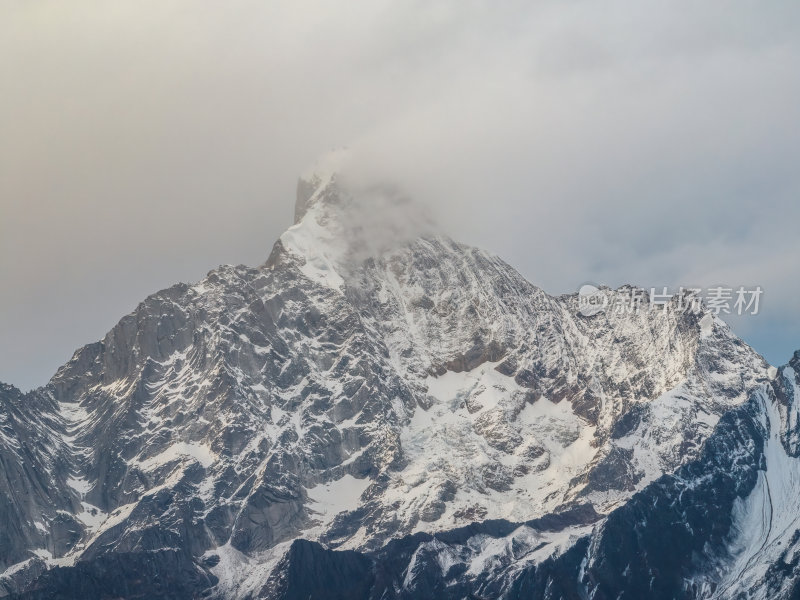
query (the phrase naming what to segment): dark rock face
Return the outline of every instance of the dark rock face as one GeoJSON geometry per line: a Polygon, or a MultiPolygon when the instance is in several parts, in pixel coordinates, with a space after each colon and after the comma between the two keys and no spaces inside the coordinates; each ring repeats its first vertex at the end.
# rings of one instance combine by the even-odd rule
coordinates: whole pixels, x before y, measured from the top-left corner
{"type": "Polygon", "coordinates": [[[79,600],[96,599],[100,600],[144,598],[155,600],[192,600],[209,596],[211,588],[216,582],[215,577],[197,565],[184,553],[172,550],[165,550],[149,553],[114,553],[89,561],[78,562],[74,567],[57,567],[45,572],[27,592],[11,596],[15,600],[79,600]]]}
{"type": "Polygon", "coordinates": [[[289,600],[304,600],[310,598],[321,600],[352,600],[369,597],[375,581],[375,563],[368,557],[355,551],[329,551],[319,544],[303,540],[297,540],[292,543],[290,548],[276,569],[277,575],[274,581],[270,581],[261,592],[262,597],[271,597],[289,600]]]}
{"type": "MultiPolygon", "coordinates": [[[[98,342],[81,348],[44,388],[25,395],[9,385],[0,387],[0,595],[34,598],[548,598],[644,596],[707,597],[732,586],[728,574],[740,568],[748,585],[769,581],[779,597],[787,597],[796,540],[776,534],[780,517],[749,566],[734,562],[749,546],[742,531],[767,484],[785,513],[794,509],[787,492],[762,473],[789,469],[800,445],[793,361],[774,378],[763,360],[710,315],[685,314],[671,304],[663,310],[582,316],[575,296],[550,297],[495,257],[437,235],[412,235],[400,223],[385,237],[352,222],[354,200],[335,178],[319,176],[298,186],[297,223],[279,239],[265,265],[218,268],[196,285],[179,284],[149,297],[98,342]],[[660,548],[666,539],[682,556],[660,548]]],[[[623,297],[630,288],[606,292],[623,297]]]]}
{"type": "Polygon", "coordinates": [[[481,539],[503,539],[523,527],[542,532],[561,531],[564,527],[594,522],[601,517],[585,506],[557,515],[550,515],[527,524],[498,521],[480,523],[435,535],[420,534],[392,541],[379,551],[366,554],[350,551],[329,550],[316,543],[305,541],[295,541],[277,567],[271,580],[258,594],[262,598],[338,600],[377,600],[383,598],[417,600],[508,597],[514,600],[524,598],[579,598],[575,590],[575,575],[589,540],[581,539],[558,561],[550,559],[535,567],[507,577],[509,571],[514,572],[513,563],[527,551],[522,545],[511,545],[490,570],[476,574],[468,573],[469,565],[462,561],[470,557],[470,545],[481,539]],[[443,554],[449,557],[450,563],[442,563],[443,554]]]}
{"type": "Polygon", "coordinates": [[[592,536],[578,569],[567,552],[556,560],[560,569],[573,569],[562,597],[621,598],[796,598],[800,570],[796,569],[800,538],[800,519],[797,514],[796,441],[787,442],[787,435],[793,428],[799,410],[795,398],[798,387],[797,373],[791,365],[780,370],[775,380],[755,393],[747,403],[725,414],[697,460],[657,480],[611,514],[592,536]]]}
{"type": "Polygon", "coordinates": [[[759,422],[759,407],[752,401],[723,416],[714,435],[707,441],[699,460],[682,468],[675,475],[666,475],[632,498],[629,503],[609,515],[597,539],[592,545],[589,564],[582,582],[597,598],[615,598],[622,594],[628,597],[670,598],[693,597],[700,591],[686,585],[711,562],[726,554],[728,539],[733,522],[734,502],[752,492],[763,455],[763,441],[766,433],[759,422]]]}
{"type": "Polygon", "coordinates": [[[79,506],[75,493],[71,493],[66,483],[72,471],[70,452],[62,440],[63,426],[57,414],[57,406],[50,394],[41,390],[24,394],[12,386],[0,383],[0,570],[30,557],[29,548],[41,548],[52,553],[62,552],[76,542],[83,528],[71,515],[79,506]],[[52,527],[46,526],[46,522],[52,523],[52,527]]]}

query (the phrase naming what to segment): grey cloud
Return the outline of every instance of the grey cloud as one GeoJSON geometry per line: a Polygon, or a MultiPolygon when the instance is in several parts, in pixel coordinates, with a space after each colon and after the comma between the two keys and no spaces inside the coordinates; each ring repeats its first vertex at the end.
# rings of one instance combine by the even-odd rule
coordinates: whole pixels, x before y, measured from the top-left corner
{"type": "Polygon", "coordinates": [[[699,282],[764,285],[765,315],[735,325],[776,363],[800,343],[796,296],[800,178],[795,167],[800,142],[800,6],[793,2],[656,2],[632,0],[549,2],[322,2],[264,3],[247,1],[29,2],[11,0],[0,7],[0,72],[6,85],[0,98],[0,331],[0,379],[30,387],[44,382],[75,347],[98,338],[144,295],[179,280],[195,280],[220,262],[258,264],[291,221],[296,173],[330,148],[348,144],[369,176],[399,183],[428,207],[455,238],[495,251],[550,293],[570,292],[585,281],[665,285],[699,282]]]}

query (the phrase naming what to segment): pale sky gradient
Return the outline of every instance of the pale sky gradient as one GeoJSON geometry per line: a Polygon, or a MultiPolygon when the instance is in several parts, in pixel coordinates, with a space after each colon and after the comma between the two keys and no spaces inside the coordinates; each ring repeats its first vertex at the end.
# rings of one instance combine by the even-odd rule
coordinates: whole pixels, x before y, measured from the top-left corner
{"type": "Polygon", "coordinates": [[[734,329],[774,363],[784,363],[800,344],[800,2],[580,0],[534,2],[416,1],[285,2],[184,0],[4,0],[0,6],[0,379],[27,389],[44,383],[78,346],[97,340],[148,294],[179,281],[194,281],[221,263],[260,264],[292,217],[296,174],[326,150],[347,144],[369,172],[401,183],[426,205],[452,237],[497,253],[550,293],[572,292],[587,281],[614,285],[762,285],[762,315],[738,320],[734,329]]]}

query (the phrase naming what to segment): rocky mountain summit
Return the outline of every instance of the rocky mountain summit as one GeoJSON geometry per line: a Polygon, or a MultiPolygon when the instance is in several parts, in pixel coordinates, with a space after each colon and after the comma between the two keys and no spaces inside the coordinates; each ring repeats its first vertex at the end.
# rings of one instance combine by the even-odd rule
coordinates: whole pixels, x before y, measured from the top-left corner
{"type": "MultiPolygon", "coordinates": [[[[43,387],[24,395],[13,386],[0,385],[0,595],[19,598],[500,598],[735,597],[736,592],[766,598],[793,597],[800,526],[795,524],[798,472],[797,361],[775,370],[708,311],[686,312],[678,296],[661,308],[581,314],[577,295],[549,296],[498,258],[438,234],[399,191],[389,186],[363,186],[346,180],[336,155],[299,180],[294,224],[277,240],[267,261],[258,267],[222,266],[194,285],[179,284],[148,297],[98,342],[84,347],[43,387]]],[[[621,299],[633,288],[603,291],[621,299]]]]}

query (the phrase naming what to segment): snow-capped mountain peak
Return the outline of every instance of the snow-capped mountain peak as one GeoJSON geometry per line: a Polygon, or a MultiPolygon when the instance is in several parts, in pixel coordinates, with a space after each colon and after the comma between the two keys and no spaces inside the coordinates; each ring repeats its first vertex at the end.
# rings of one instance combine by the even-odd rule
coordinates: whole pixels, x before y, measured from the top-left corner
{"type": "Polygon", "coordinates": [[[340,148],[320,157],[315,164],[307,169],[298,179],[294,223],[299,223],[303,218],[310,208],[323,201],[333,199],[333,189],[330,194],[325,193],[331,186],[339,183],[339,179],[343,177],[347,167],[352,162],[352,154],[347,148],[340,148]]]}
{"type": "MultiPolygon", "coordinates": [[[[711,315],[682,312],[674,301],[662,309],[582,315],[577,295],[551,297],[498,258],[440,235],[396,186],[367,184],[345,175],[346,153],[337,153],[300,179],[295,222],[279,239],[266,263],[258,267],[221,267],[193,286],[180,284],[150,296],[97,343],[79,349],[46,386],[26,396],[1,386],[0,464],[10,464],[0,500],[7,516],[0,563],[0,590],[52,589],[76,573],[100,582],[120,558],[163,575],[179,572],[188,597],[207,587],[220,598],[293,597],[285,591],[306,560],[359,574],[380,572],[397,597],[412,597],[425,586],[458,594],[510,591],[525,571],[587,550],[586,536],[613,529],[614,517],[666,476],[700,459],[719,423],[777,376],[761,358],[711,315]]],[[[623,298],[631,289],[604,292],[623,298]]]]}
{"type": "Polygon", "coordinates": [[[349,151],[341,149],[327,155],[298,180],[294,225],[280,237],[278,251],[285,250],[303,262],[302,270],[309,278],[334,289],[339,289],[346,279],[350,278],[365,260],[376,258],[423,236],[438,235],[436,228],[422,206],[415,203],[395,185],[381,182],[377,183],[362,174],[354,174],[348,167],[352,158],[349,151]]]}

